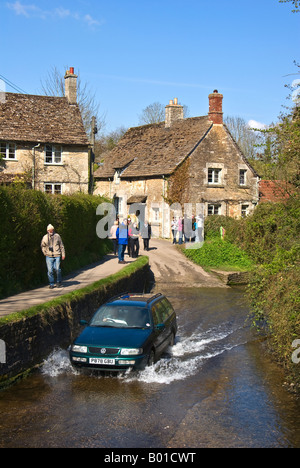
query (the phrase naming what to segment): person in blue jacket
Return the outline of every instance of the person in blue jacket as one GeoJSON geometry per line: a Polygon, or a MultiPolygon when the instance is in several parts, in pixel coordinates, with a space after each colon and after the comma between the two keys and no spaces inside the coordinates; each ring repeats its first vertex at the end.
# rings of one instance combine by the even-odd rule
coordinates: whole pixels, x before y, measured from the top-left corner
{"type": "Polygon", "coordinates": [[[118,259],[119,259],[118,263],[126,264],[125,263],[124,259],[124,255],[126,248],[128,244],[128,230],[127,219],[124,219],[122,223],[119,226],[116,232],[116,234],[118,241],[118,259]]]}

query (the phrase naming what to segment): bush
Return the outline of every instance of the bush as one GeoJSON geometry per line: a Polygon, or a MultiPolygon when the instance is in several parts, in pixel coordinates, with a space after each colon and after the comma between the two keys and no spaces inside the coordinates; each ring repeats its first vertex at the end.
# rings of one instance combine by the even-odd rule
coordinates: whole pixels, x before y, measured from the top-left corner
{"type": "Polygon", "coordinates": [[[220,228],[223,227],[226,232],[235,228],[235,226],[239,225],[239,220],[227,216],[219,215],[213,215],[205,218],[204,229],[204,233],[206,241],[207,240],[216,238],[220,238],[220,228]]]}
{"type": "Polygon", "coordinates": [[[198,249],[185,249],[184,252],[186,256],[196,263],[204,267],[213,268],[220,268],[226,270],[248,270],[253,267],[253,263],[246,253],[244,252],[236,246],[228,242],[221,239],[213,239],[209,241],[205,241],[202,247],[198,249]]]}

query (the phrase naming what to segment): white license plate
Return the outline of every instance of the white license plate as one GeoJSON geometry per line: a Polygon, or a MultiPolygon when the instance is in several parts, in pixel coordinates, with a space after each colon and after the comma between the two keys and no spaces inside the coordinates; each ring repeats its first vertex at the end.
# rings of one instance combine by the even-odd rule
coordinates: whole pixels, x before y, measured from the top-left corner
{"type": "Polygon", "coordinates": [[[99,365],[115,365],[115,359],[103,358],[89,358],[89,362],[90,364],[99,365]]]}

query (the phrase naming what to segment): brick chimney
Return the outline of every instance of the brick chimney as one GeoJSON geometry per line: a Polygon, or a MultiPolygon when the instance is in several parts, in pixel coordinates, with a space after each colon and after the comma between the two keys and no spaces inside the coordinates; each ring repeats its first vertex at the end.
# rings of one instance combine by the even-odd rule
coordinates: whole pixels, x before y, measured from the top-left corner
{"type": "Polygon", "coordinates": [[[223,95],[218,92],[218,90],[214,90],[213,93],[209,94],[209,111],[208,116],[210,121],[212,121],[214,125],[222,125],[223,123],[223,116],[222,105],[223,95]]]}
{"type": "Polygon", "coordinates": [[[168,105],[165,108],[165,127],[168,128],[172,125],[172,123],[178,120],[183,120],[183,106],[179,105],[178,103],[178,99],[174,97],[174,100],[170,100],[168,105]]]}
{"type": "Polygon", "coordinates": [[[77,104],[77,78],[78,76],[74,74],[74,68],[70,66],[70,69],[66,71],[65,77],[65,96],[70,104],[77,104]]]}

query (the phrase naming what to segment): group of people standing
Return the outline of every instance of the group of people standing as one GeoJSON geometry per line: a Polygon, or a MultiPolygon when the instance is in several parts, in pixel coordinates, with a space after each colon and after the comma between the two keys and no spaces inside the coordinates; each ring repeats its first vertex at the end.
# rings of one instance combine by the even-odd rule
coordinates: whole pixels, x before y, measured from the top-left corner
{"type": "Polygon", "coordinates": [[[181,244],[184,242],[201,242],[203,239],[203,217],[197,216],[192,215],[191,219],[180,217],[173,217],[171,224],[172,238],[172,244],[181,244]]]}
{"type": "Polygon", "coordinates": [[[126,248],[128,249],[128,255],[133,258],[137,258],[139,254],[140,244],[140,239],[143,239],[144,250],[149,251],[149,241],[151,237],[151,225],[146,221],[141,224],[137,217],[129,217],[122,220],[121,224],[118,219],[114,223],[110,231],[110,238],[113,242],[114,254],[118,254],[119,263],[126,263],[124,259],[126,248]]]}

